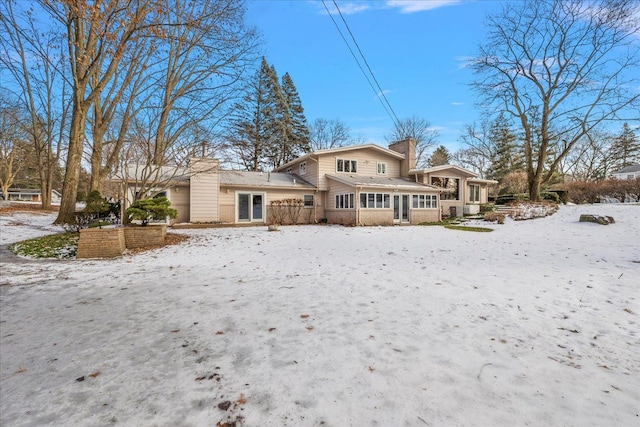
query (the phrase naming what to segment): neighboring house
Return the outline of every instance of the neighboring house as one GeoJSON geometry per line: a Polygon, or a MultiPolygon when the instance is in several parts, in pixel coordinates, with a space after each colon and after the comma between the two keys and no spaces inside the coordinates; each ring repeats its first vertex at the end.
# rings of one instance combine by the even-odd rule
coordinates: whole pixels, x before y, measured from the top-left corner
{"type": "MultiPolygon", "coordinates": [[[[7,195],[9,201],[17,201],[38,202],[42,202],[42,194],[41,190],[37,189],[32,189],[10,188],[7,195]]],[[[59,204],[61,200],[61,194],[56,190],[52,190],[51,200],[53,204],[59,204]]]]}
{"type": "MultiPolygon", "coordinates": [[[[473,172],[454,166],[444,166],[423,170],[415,170],[415,141],[407,139],[390,145],[388,149],[372,144],[344,147],[317,151],[303,155],[271,172],[256,172],[221,170],[217,159],[193,158],[187,171],[177,174],[160,194],[167,196],[178,213],[178,218],[173,222],[219,222],[237,224],[270,222],[270,203],[284,199],[301,199],[305,205],[298,219],[300,223],[324,222],[351,225],[372,225],[415,224],[440,221],[443,215],[477,212],[480,204],[487,202],[488,186],[497,182],[479,179],[473,172]]],[[[128,178],[128,199],[132,199],[138,184],[135,179],[128,178]]]]}
{"type": "Polygon", "coordinates": [[[631,165],[626,167],[625,167],[618,171],[612,174],[613,177],[619,180],[634,180],[640,177],[640,165],[631,165]]]}

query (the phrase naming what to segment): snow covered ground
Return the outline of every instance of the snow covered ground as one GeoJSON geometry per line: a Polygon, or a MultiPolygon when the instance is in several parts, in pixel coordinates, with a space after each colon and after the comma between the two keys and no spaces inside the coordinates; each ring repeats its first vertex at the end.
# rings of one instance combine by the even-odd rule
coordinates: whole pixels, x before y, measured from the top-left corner
{"type": "MultiPolygon", "coordinates": [[[[182,244],[112,260],[14,262],[10,257],[0,264],[0,425],[114,425],[203,426],[226,425],[267,426],[397,426],[488,425],[640,426],[640,205],[563,206],[552,217],[493,226],[493,233],[474,233],[434,227],[367,227],[315,226],[281,227],[277,233],[258,228],[183,230],[192,237],[182,244]],[[612,215],[617,223],[606,226],[577,222],[581,213],[612,215]]],[[[0,230],[3,244],[22,239],[37,228],[13,225],[3,216],[0,230]]],[[[34,221],[47,232],[41,217],[26,215],[19,222],[34,221]]]]}

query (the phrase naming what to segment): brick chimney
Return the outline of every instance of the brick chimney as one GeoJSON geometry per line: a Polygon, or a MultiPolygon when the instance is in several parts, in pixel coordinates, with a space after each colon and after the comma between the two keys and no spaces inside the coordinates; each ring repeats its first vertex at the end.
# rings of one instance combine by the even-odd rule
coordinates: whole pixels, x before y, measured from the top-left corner
{"type": "Polygon", "coordinates": [[[408,137],[407,138],[393,143],[389,145],[389,149],[391,150],[405,155],[405,159],[401,161],[400,169],[400,173],[402,177],[408,177],[409,175],[408,171],[416,168],[416,140],[408,137]]]}

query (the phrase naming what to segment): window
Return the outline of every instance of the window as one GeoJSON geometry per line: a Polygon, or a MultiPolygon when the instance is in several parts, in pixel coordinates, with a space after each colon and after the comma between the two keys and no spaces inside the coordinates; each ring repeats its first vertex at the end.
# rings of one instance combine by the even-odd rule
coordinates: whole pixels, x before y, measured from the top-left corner
{"type": "Polygon", "coordinates": [[[442,193],[442,200],[459,200],[459,184],[460,178],[431,177],[431,184],[447,189],[448,191],[442,193]]]}
{"type": "Polygon", "coordinates": [[[469,188],[470,188],[469,201],[479,203],[480,201],[480,186],[478,185],[470,185],[469,188]]]}
{"type": "Polygon", "coordinates": [[[437,195],[427,195],[421,194],[419,195],[413,195],[412,199],[413,201],[413,209],[426,209],[437,208],[437,195]]]}
{"type": "Polygon", "coordinates": [[[387,166],[386,162],[377,162],[377,174],[382,175],[386,175],[387,167],[387,166]]]}
{"type": "Polygon", "coordinates": [[[299,174],[302,175],[306,174],[306,162],[301,162],[299,166],[299,174]]]}
{"type": "Polygon", "coordinates": [[[353,173],[357,173],[357,160],[337,159],[336,162],[336,171],[339,172],[353,173]]]}
{"type": "Polygon", "coordinates": [[[353,209],[354,207],[354,200],[355,198],[353,193],[349,193],[351,194],[342,194],[336,195],[336,209],[353,209]]]}
{"type": "Polygon", "coordinates": [[[287,174],[291,174],[292,172],[292,168],[287,168],[286,172],[287,174]]]}
{"type": "Polygon", "coordinates": [[[310,208],[314,207],[314,196],[312,195],[304,195],[304,207],[306,208],[310,208]]]}
{"type": "Polygon", "coordinates": [[[378,209],[383,208],[390,209],[390,194],[386,193],[360,193],[360,208],[374,208],[378,209]]]}

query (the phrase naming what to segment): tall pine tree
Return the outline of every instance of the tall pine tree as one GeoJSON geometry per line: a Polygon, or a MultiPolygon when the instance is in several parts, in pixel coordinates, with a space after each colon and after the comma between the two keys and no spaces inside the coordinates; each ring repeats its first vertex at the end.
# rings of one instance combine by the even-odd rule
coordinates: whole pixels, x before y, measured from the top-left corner
{"type": "Polygon", "coordinates": [[[282,94],[275,71],[263,56],[260,68],[250,82],[244,96],[240,102],[236,104],[234,115],[230,125],[228,138],[232,148],[235,152],[240,164],[249,171],[258,171],[272,167],[269,157],[273,151],[273,146],[283,133],[280,117],[282,110],[283,99],[282,94]]]}
{"type": "Polygon", "coordinates": [[[310,135],[304,110],[297,90],[289,74],[285,73],[282,78],[281,88],[288,107],[288,117],[289,121],[285,123],[286,133],[287,147],[283,147],[281,160],[283,164],[288,162],[310,150],[310,135]]]}
{"type": "Polygon", "coordinates": [[[432,167],[444,165],[448,164],[450,160],[451,156],[449,150],[443,145],[439,145],[432,154],[429,160],[429,166],[432,167]]]}

